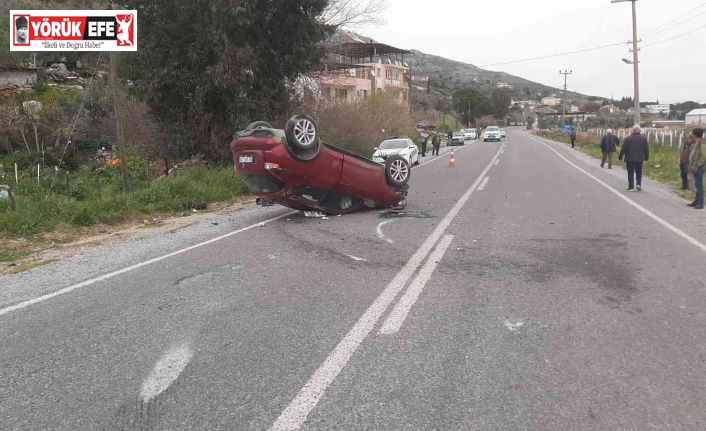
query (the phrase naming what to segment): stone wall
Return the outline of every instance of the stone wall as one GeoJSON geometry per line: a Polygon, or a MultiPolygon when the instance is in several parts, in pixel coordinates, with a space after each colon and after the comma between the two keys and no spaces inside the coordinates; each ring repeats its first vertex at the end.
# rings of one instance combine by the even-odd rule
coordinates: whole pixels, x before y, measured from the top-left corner
{"type": "Polygon", "coordinates": [[[37,78],[37,73],[35,70],[17,69],[9,69],[7,70],[0,70],[0,87],[11,85],[21,85],[32,84],[36,82],[37,78]]]}

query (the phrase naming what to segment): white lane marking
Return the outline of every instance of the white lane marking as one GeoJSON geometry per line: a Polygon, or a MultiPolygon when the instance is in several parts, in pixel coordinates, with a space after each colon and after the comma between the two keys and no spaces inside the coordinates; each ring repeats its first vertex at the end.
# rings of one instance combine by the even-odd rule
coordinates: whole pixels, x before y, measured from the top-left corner
{"type": "Polygon", "coordinates": [[[478,190],[479,191],[485,190],[484,189],[488,182],[490,178],[489,177],[485,177],[482,183],[479,185],[478,190]]]}
{"type": "Polygon", "coordinates": [[[572,166],[597,182],[626,202],[669,230],[676,234],[701,250],[706,252],[706,245],[702,243],[653,213],[622,194],[622,193],[570,161],[546,143],[536,139],[534,137],[528,136],[531,139],[545,146],[552,151],[558,156],[572,166]]]}
{"type": "Polygon", "coordinates": [[[382,230],[382,226],[395,220],[389,220],[387,221],[381,222],[377,227],[377,236],[391,244],[395,243],[394,242],[394,241],[383,234],[382,230]]]}
{"type": "Polygon", "coordinates": [[[397,333],[403,324],[409,312],[422,292],[427,282],[428,282],[452,241],[454,237],[453,235],[446,235],[439,243],[428,259],[426,263],[419,272],[404,294],[390,313],[379,331],[380,334],[392,334],[397,333]]]}
{"type": "Polygon", "coordinates": [[[0,310],[0,316],[29,306],[75,290],[80,288],[94,284],[134,270],[178,255],[213,243],[254,228],[263,226],[268,223],[282,218],[296,214],[298,212],[291,212],[278,216],[264,222],[255,224],[249,226],[209,240],[193,245],[171,253],[136,264],[92,279],[87,280],[82,282],[48,294],[29,300],[17,304],[0,310]]]}
{"type": "Polygon", "coordinates": [[[367,262],[369,260],[362,258],[361,258],[351,255],[345,254],[345,255],[353,260],[358,261],[363,261],[367,262]]]}
{"type": "Polygon", "coordinates": [[[353,354],[375,325],[382,315],[409,280],[447,228],[454,219],[476,189],[499,155],[499,150],[488,165],[471,186],[452,208],[427,238],[420,247],[353,327],[328,356],[323,363],[286,408],[271,427],[269,431],[297,430],[304,424],[308,415],[317,404],[328,387],[343,369],[353,354]]]}
{"type": "Polygon", "coordinates": [[[497,166],[499,163],[499,159],[497,160],[496,161],[494,165],[497,166]]]}
{"type": "Polygon", "coordinates": [[[524,323],[523,322],[519,322],[513,323],[507,320],[505,320],[504,324],[506,328],[513,332],[518,330],[518,329],[524,325],[524,323]]]}
{"type": "Polygon", "coordinates": [[[144,382],[141,390],[140,397],[145,404],[168,388],[179,376],[191,359],[193,353],[188,345],[183,345],[173,349],[168,352],[158,361],[149,377],[144,382]]]}

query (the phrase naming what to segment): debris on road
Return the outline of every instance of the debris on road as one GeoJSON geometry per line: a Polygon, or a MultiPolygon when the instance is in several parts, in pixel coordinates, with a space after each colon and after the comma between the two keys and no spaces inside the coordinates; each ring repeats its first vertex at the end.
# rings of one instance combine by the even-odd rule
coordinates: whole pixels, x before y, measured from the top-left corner
{"type": "Polygon", "coordinates": [[[302,211],[302,212],[305,217],[312,218],[321,218],[326,216],[325,214],[319,211],[302,211]]]}

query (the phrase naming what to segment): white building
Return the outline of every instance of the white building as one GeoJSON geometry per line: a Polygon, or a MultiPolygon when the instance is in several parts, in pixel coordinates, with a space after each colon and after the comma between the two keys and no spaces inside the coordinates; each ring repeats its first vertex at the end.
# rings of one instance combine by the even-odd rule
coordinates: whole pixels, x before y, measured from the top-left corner
{"type": "Polygon", "coordinates": [[[654,104],[650,105],[647,105],[646,108],[647,108],[649,113],[654,114],[669,114],[670,110],[670,105],[666,104],[654,104]]]}
{"type": "Polygon", "coordinates": [[[695,109],[686,114],[685,119],[685,124],[687,125],[706,124],[706,109],[695,109]]]}

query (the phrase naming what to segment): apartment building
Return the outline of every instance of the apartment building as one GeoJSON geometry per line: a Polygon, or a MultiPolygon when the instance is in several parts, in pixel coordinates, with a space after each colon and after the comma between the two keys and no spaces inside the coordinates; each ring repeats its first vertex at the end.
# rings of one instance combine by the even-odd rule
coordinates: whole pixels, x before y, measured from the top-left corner
{"type": "Polygon", "coordinates": [[[411,82],[410,75],[410,69],[404,60],[404,56],[412,52],[383,44],[375,43],[350,42],[327,47],[327,58],[316,74],[323,98],[330,100],[353,101],[364,98],[374,92],[384,92],[390,94],[401,105],[409,105],[409,98],[411,82]]]}

